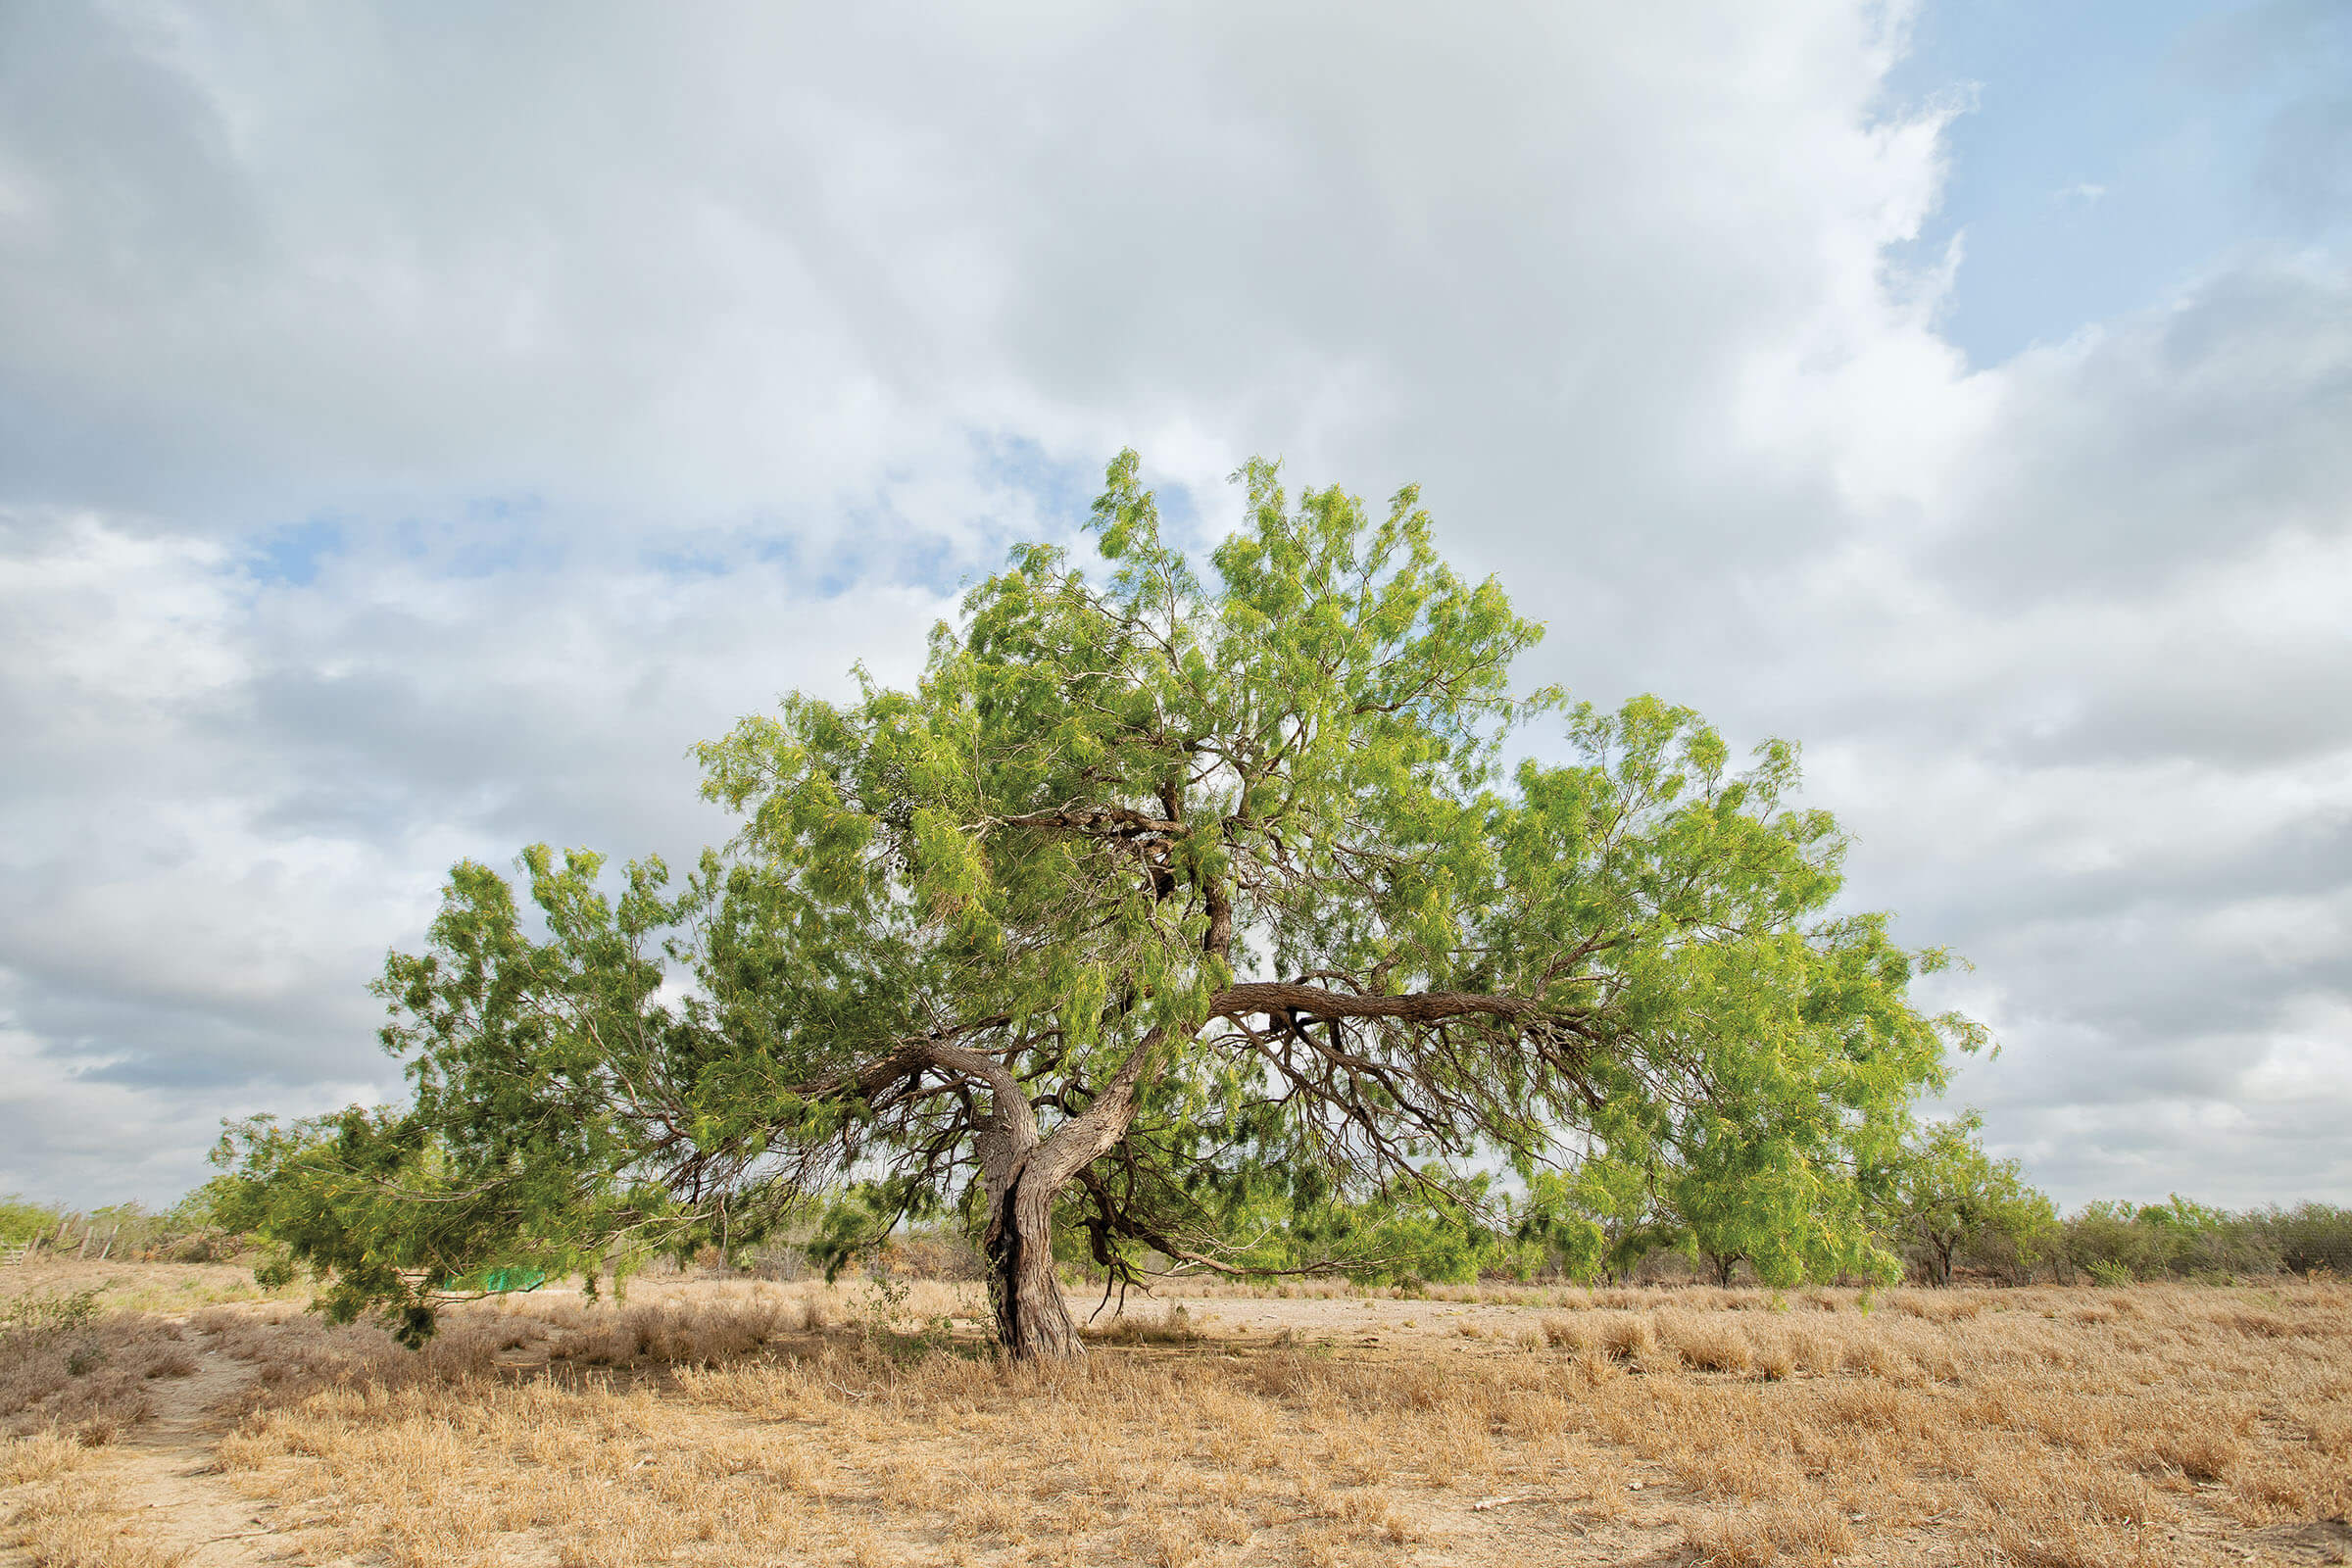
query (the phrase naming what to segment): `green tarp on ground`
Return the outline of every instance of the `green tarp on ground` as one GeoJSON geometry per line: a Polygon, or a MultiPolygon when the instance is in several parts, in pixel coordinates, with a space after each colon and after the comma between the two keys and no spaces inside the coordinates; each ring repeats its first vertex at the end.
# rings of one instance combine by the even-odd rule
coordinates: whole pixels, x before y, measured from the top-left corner
{"type": "Polygon", "coordinates": [[[538,1288],[548,1277],[544,1270],[522,1268],[502,1267],[486,1270],[478,1274],[445,1281],[441,1289],[453,1291],[468,1290],[492,1293],[526,1292],[538,1288]]]}

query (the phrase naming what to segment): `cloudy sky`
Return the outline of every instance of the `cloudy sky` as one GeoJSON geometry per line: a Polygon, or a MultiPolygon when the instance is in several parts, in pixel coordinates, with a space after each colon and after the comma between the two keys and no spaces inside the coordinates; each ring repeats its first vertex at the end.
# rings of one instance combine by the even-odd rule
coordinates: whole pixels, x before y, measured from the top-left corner
{"type": "Polygon", "coordinates": [[[787,689],[841,690],[852,660],[906,677],[927,625],[1016,538],[1071,536],[1105,459],[1134,444],[1187,539],[1212,541],[1238,514],[1225,475],[1251,452],[1374,497],[1418,479],[1452,554],[1551,627],[1524,673],[1607,704],[1646,689],[1700,708],[1738,740],[1800,739],[1814,798],[1854,828],[1852,899],[1977,964],[1938,995],[1985,1017],[2007,1048],[1954,1088],[2059,1199],[2352,1200],[2352,13],[2338,0],[1933,0],[1916,10],[1853,3],[1089,6],[615,7],[0,7],[0,1189],[75,1202],[168,1201],[196,1181],[222,1114],[307,1111],[395,1091],[365,986],[388,948],[416,945],[449,862],[540,841],[676,856],[724,837],[685,751],[787,689]]]}

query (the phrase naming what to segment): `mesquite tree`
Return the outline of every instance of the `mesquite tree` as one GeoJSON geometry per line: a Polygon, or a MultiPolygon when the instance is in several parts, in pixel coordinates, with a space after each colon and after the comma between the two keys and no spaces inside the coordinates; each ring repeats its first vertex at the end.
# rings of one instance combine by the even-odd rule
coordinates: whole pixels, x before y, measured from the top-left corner
{"type": "Polygon", "coordinates": [[[1056,1276],[1056,1237],[1122,1278],[1145,1261],[1246,1273],[1284,1259],[1283,1226],[1402,1194],[1439,1217],[1491,1209],[1714,1151],[1780,1272],[1873,1265],[1849,1172],[1891,1149],[1964,1021],[1921,1016],[1904,993],[1923,957],[1892,946],[1880,919],[1831,914],[1843,841],[1826,813],[1792,808],[1793,750],[1770,743],[1741,770],[1694,714],[1643,698],[1611,714],[1510,689],[1511,662],[1541,635],[1492,580],[1470,584],[1444,565],[1410,489],[1378,519],[1336,487],[1287,499],[1269,464],[1246,468],[1247,525],[1212,552],[1206,578],[1163,539],[1132,453],[1113,462],[1090,525],[1108,576],[1090,581],[1061,549],[1032,544],[967,596],[960,624],[936,628],[920,683],[835,705],[799,695],[700,749],[708,796],[742,813],[741,835],[672,892],[659,863],[636,864],[617,900],[601,893],[595,857],[524,856],[546,936],[531,935],[503,878],[461,865],[426,953],[389,960],[387,1045],[410,1059],[416,1102],[290,1131],[251,1124],[224,1142],[224,1193],[334,1285],[340,1311],[385,1302],[422,1328],[433,1298],[486,1261],[593,1266],[622,1241],[737,1249],[825,1204],[818,1244],[845,1257],[906,1217],[962,1211],[982,1245],[1001,1343],[1018,1358],[1082,1353],[1056,1276]],[[1506,731],[1559,748],[1569,760],[1502,766],[1506,731]]]}

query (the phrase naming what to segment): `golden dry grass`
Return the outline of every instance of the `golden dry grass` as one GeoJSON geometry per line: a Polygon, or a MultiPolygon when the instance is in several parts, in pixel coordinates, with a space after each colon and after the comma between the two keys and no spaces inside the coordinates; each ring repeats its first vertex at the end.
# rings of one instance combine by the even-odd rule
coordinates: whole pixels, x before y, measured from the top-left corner
{"type": "Polygon", "coordinates": [[[124,1500],[115,1489],[65,1482],[51,1482],[25,1490],[9,1513],[15,1543],[36,1568],[176,1568],[192,1553],[186,1545],[165,1545],[142,1536],[125,1523],[124,1500]]]}
{"type": "Polygon", "coordinates": [[[78,1260],[69,1256],[38,1255],[27,1261],[0,1267],[0,1303],[23,1298],[91,1290],[97,1291],[96,1304],[102,1311],[135,1311],[174,1317],[207,1305],[273,1300],[301,1302],[309,1298],[308,1287],[299,1283],[272,1290],[257,1285],[251,1262],[200,1264],[155,1263],[132,1260],[78,1260]]]}
{"type": "MultiPolygon", "coordinates": [[[[427,1352],[412,1356],[368,1330],[327,1330],[279,1306],[216,1308],[188,1325],[209,1354],[240,1357],[257,1374],[216,1451],[227,1483],[271,1504],[284,1551],[411,1565],[825,1562],[1310,1564],[1415,1562],[2028,1564],[2042,1568],[2326,1559],[2331,1520],[2352,1507],[2352,1290],[2321,1281],[2274,1287],[1889,1293],[1865,1311],[1858,1294],[1663,1290],[1451,1298],[1477,1316],[1438,1317],[1430,1300],[1232,1294],[1136,1307],[1082,1365],[1053,1371],[1003,1367],[981,1353],[969,1287],[915,1287],[888,1325],[875,1296],[809,1285],[669,1284],[605,1305],[543,1293],[462,1309],[427,1352]],[[954,1346],[913,1336],[938,1317],[961,1320],[954,1346]]],[[[50,1496],[59,1563],[74,1541],[105,1541],[105,1504],[59,1512],[74,1446],[44,1437],[6,1449],[13,1498],[50,1496]]]]}

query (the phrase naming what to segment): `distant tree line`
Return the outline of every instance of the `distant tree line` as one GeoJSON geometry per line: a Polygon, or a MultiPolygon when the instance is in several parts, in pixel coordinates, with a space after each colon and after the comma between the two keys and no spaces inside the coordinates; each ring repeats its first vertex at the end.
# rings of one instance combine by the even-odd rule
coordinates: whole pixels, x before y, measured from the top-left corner
{"type": "Polygon", "coordinates": [[[229,1259],[250,1249],[250,1240],[224,1231],[211,1216],[212,1196],[209,1188],[199,1190],[166,1211],[155,1212],[134,1201],[84,1210],[29,1200],[14,1195],[0,1196],[0,1251],[11,1257],[68,1256],[86,1259],[203,1262],[229,1259]]]}
{"type": "Polygon", "coordinates": [[[2164,1278],[2215,1279],[2276,1272],[2352,1274],[2352,1209],[2315,1201],[2230,1212],[2173,1195],[2163,1202],[2097,1201],[2062,1217],[2050,1198],[2028,1185],[2016,1160],[1993,1160],[1980,1145],[1981,1118],[1972,1111],[1950,1120],[1929,1124],[1910,1140],[1889,1168],[1865,1175],[1881,1238],[1926,1284],[1948,1285],[1961,1272],[2018,1285],[2038,1280],[2114,1285],[2164,1278]]]}
{"type": "Polygon", "coordinates": [[[2021,1231],[1990,1229],[1970,1239],[1958,1257],[1963,1267],[2004,1283],[2026,1283],[2035,1280],[2115,1285],[2167,1278],[2216,1281],[2277,1273],[2352,1275],[2352,1208],[2314,1201],[2287,1208],[2273,1206],[2231,1212],[2192,1202],[2176,1195],[2164,1202],[2135,1205],[2128,1201],[2096,1201],[2047,1225],[2021,1231]]]}
{"type": "MultiPolygon", "coordinates": [[[[2023,1180],[2015,1161],[1992,1160],[1977,1143],[1978,1119],[1969,1115],[1922,1129],[1897,1168],[1878,1173],[1869,1211],[1886,1256],[1913,1281],[2120,1285],[2168,1279],[2215,1282],[2283,1273],[2352,1275],[2352,1208],[2316,1201],[2230,1211],[2173,1196],[2163,1202],[2096,1201],[2066,1214],[2023,1180]]],[[[1429,1203],[1333,1204],[1263,1231],[1254,1260],[1271,1270],[1342,1276],[1369,1285],[1521,1281],[1769,1283],[1721,1217],[1697,1200],[1704,1187],[1665,1182],[1657,1192],[1540,1193],[1497,1199],[1492,1210],[1514,1222],[1497,1228],[1429,1203]]],[[[132,1202],[86,1209],[0,1196],[0,1250],[51,1257],[195,1262],[233,1260],[267,1245],[218,1223],[211,1186],[159,1212],[132,1202]]],[[[862,1261],[880,1273],[928,1278],[978,1277],[983,1263],[969,1240],[950,1226],[904,1229],[862,1261]]],[[[819,1234],[766,1244],[737,1262],[774,1277],[801,1278],[836,1262],[819,1234]]],[[[1102,1277],[1081,1241],[1057,1249],[1060,1273],[1074,1287],[1102,1277]]],[[[714,1249],[702,1261],[728,1266],[714,1249]]]]}
{"type": "MultiPolygon", "coordinates": [[[[2219,1282],[2282,1273],[2352,1275],[2352,1208],[2317,1201],[2229,1211],[2173,1195],[2163,1202],[2094,1201],[2068,1214],[2027,1182],[2017,1160],[1991,1158],[1981,1144],[1982,1117],[1971,1111],[1920,1126],[1891,1158],[1852,1173],[1846,1201],[1863,1213],[1881,1249],[1877,1269],[1852,1276],[1885,1284],[1900,1277],[1935,1287],[1960,1282],[2123,1285],[2168,1279],[2219,1282]]],[[[1721,1152],[1707,1164],[1667,1160],[1644,1171],[1537,1183],[1524,1195],[1501,1196],[1494,1207],[1514,1223],[1483,1228],[1465,1211],[1424,1204],[1334,1205],[1265,1234],[1258,1262],[1265,1268],[1342,1274],[1375,1284],[1455,1283],[1501,1278],[1612,1282],[1794,1283],[1801,1272],[1776,1250],[1771,1214],[1757,1211],[1737,1180],[1726,1180],[1721,1152]]],[[[1073,1250],[1069,1263],[1082,1273],[1085,1260],[1073,1250]]]]}

